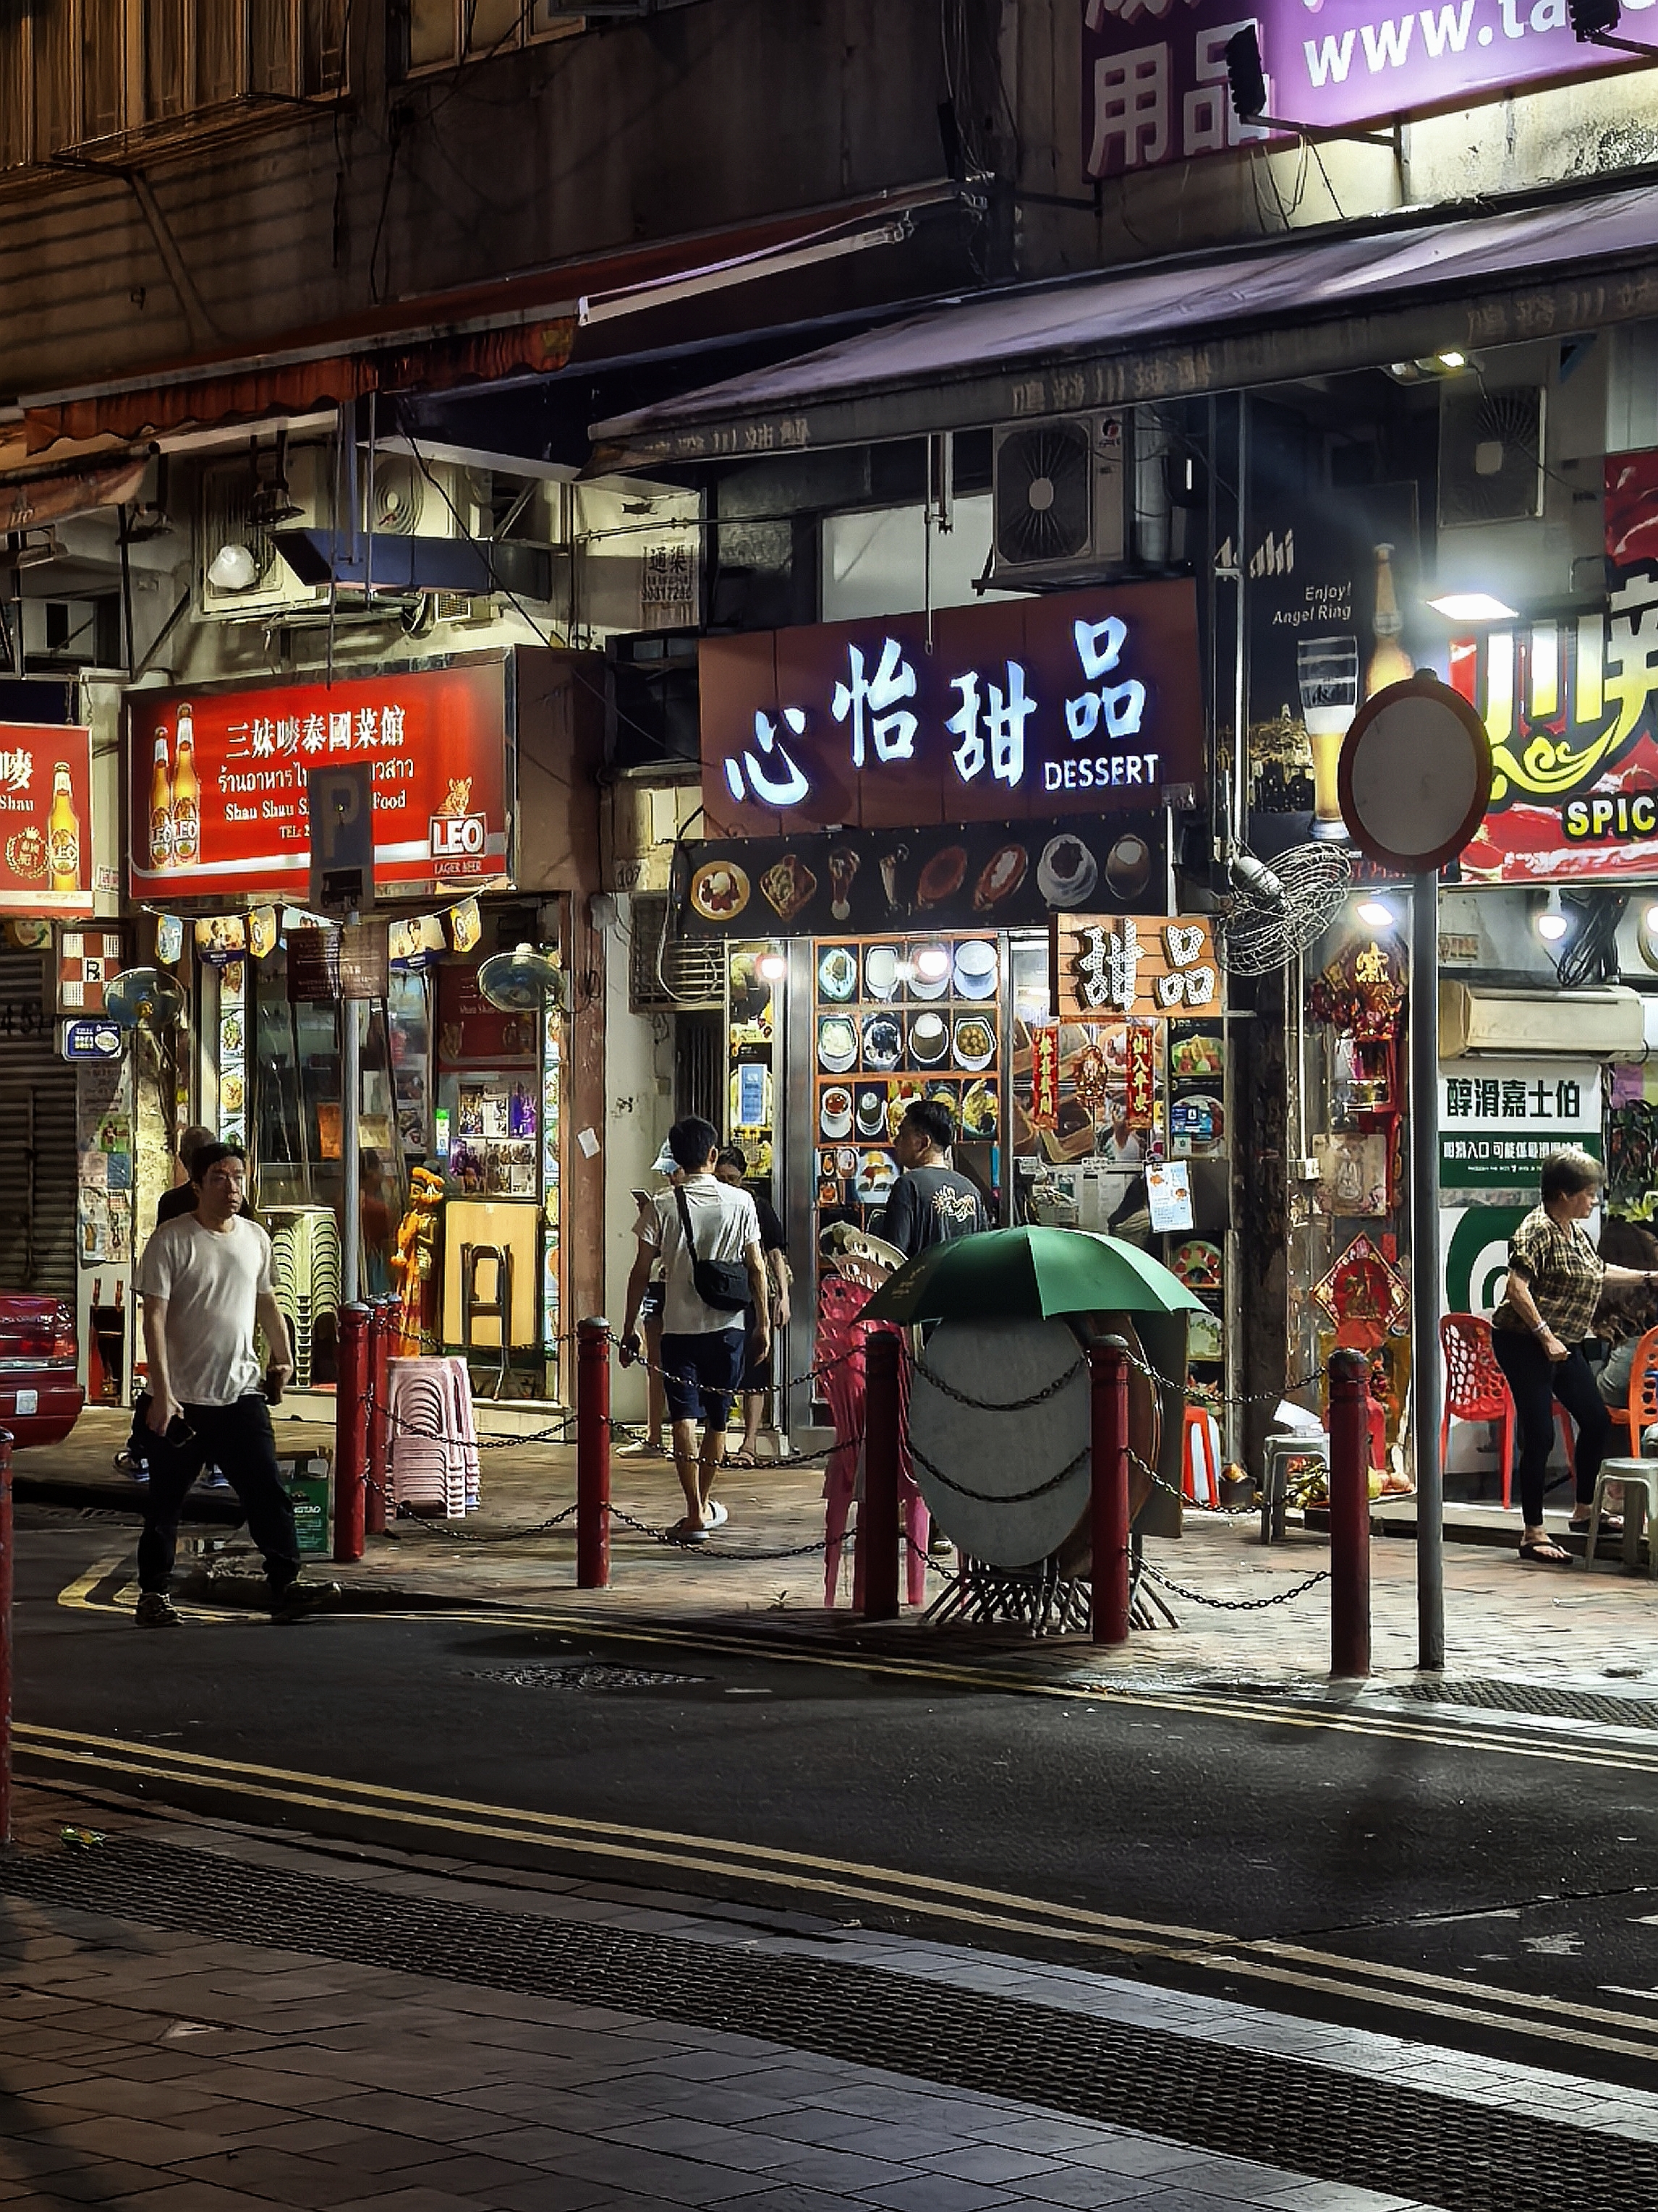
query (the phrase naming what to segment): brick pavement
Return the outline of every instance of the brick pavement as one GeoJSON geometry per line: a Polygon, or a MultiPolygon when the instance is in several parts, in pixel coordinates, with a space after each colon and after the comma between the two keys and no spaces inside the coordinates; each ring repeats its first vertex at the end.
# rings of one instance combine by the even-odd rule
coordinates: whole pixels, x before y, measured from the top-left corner
{"type": "MultiPolygon", "coordinates": [[[[277,2204],[348,2212],[660,2212],[684,2205],[755,2212],[1040,2212],[1124,2204],[1147,2212],[1406,2212],[1415,2201],[1194,2148],[1189,2142],[729,2034],[665,2024],[647,2016],[373,1967],[237,1942],[5,1897],[0,1907],[0,2203],[27,2209],[100,2203],[166,2212],[252,2212],[277,2204]]],[[[1406,2100],[1419,2084],[1482,2110],[1528,2110],[1597,2136],[1658,2143],[1658,2097],[1099,1975],[799,1921],[798,1931],[653,1893],[366,1850],[356,1858],[221,1824],[117,1813],[100,1817],[141,1838],[322,1877],[349,1899],[354,1887],[756,1950],[823,1948],[833,1931],[837,1960],[1234,2046],[1267,2049],[1315,2069],[1393,2081],[1406,2100]]],[[[73,1799],[24,1792],[23,1849],[48,1852],[73,1799]]]]}
{"type": "MultiPolygon", "coordinates": [[[[784,1559],[754,1556],[822,1541],[819,1466],[730,1469],[721,1486],[732,1516],[717,1544],[688,1553],[618,1524],[612,1532],[613,1584],[604,1593],[575,1591],[574,1525],[524,1540],[502,1540],[574,1501],[574,1451],[568,1447],[520,1446],[485,1454],[483,1510],[459,1537],[434,1524],[396,1522],[354,1568],[318,1568],[385,1603],[404,1599],[551,1608],[590,1621],[712,1624],[814,1637],[849,1631],[850,1566],[842,1573],[840,1613],[824,1614],[821,1553],[784,1559]]],[[[1522,1566],[1516,1558],[1517,1516],[1460,1507],[1455,1515],[1465,1535],[1501,1535],[1503,1543],[1453,1542],[1446,1549],[1448,1672],[1605,1688],[1613,1678],[1625,1695],[1658,1685],[1658,1583],[1625,1575],[1608,1556],[1597,1574],[1522,1566]]],[[[1127,1653],[1089,1656],[1089,1666],[1126,1677],[1251,1682],[1318,1680],[1329,1666],[1327,1591],[1321,1584],[1286,1603],[1249,1613],[1218,1613],[1172,1595],[1178,1627],[1136,1634],[1127,1653]]],[[[1218,1522],[1189,1514],[1183,1540],[1147,1547],[1152,1563],[1203,1596],[1232,1602],[1271,1596],[1327,1565],[1328,1546],[1320,1534],[1295,1530],[1283,1545],[1261,1548],[1256,1517],[1218,1522]]],[[[19,1455],[18,1470],[39,1490],[63,1482],[123,1509],[111,1532],[111,1554],[130,1548],[137,1521],[131,1486],[108,1474],[110,1455],[126,1431],[126,1418],[93,1411],[64,1447],[19,1455]]],[[[1391,1536],[1371,1544],[1376,1674],[1382,1678],[1413,1672],[1417,1640],[1414,1546],[1391,1536]]],[[[612,1487],[616,1504],[640,1521],[663,1527],[677,1513],[677,1485],[665,1462],[617,1453],[612,1487]]],[[[969,1656],[987,1644],[981,1635],[927,1627],[907,1614],[904,1639],[933,1656],[969,1656]]],[[[280,1446],[298,1450],[326,1437],[314,1424],[279,1423],[280,1446]]],[[[1074,1638],[1042,1645],[1053,1665],[1064,1667],[1089,1650],[1074,1638]]],[[[221,1562],[230,1566],[246,1556],[246,1541],[234,1540],[221,1562]]],[[[930,1575],[930,1596],[945,1586],[930,1575]]]]}

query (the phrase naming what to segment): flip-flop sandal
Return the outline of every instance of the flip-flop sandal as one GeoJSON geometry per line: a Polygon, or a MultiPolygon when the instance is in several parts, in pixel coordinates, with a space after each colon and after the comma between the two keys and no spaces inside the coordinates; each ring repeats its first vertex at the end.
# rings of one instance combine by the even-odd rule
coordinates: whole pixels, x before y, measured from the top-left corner
{"type": "Polygon", "coordinates": [[[724,1463],[728,1467],[752,1468],[757,1465],[757,1460],[754,1455],[745,1450],[729,1455],[724,1463]]]}
{"type": "Polygon", "coordinates": [[[670,1540],[683,1545],[705,1544],[709,1539],[711,1530],[708,1526],[694,1527],[683,1518],[666,1532],[670,1540]]]}
{"type": "Polygon", "coordinates": [[[706,1510],[710,1517],[706,1526],[708,1532],[725,1526],[729,1518],[728,1510],[724,1504],[711,1498],[707,1503],[706,1510]]]}
{"type": "Polygon", "coordinates": [[[1570,1554],[1553,1540],[1546,1539],[1540,1541],[1521,1544],[1518,1548],[1519,1557],[1525,1564],[1549,1567],[1570,1567],[1573,1563],[1570,1554]]]}

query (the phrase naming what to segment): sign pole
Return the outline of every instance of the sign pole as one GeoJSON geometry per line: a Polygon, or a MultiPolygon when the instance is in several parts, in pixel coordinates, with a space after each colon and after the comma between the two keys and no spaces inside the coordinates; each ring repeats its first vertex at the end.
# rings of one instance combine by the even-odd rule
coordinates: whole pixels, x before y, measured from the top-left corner
{"type": "Polygon", "coordinates": [[[1416,1489],[1418,1666],[1431,1671],[1444,1668],[1443,1493],[1439,1438],[1440,1407],[1438,1202],[1438,875],[1475,835],[1490,803],[1492,774],[1489,735],[1475,708],[1427,669],[1381,690],[1360,708],[1345,737],[1337,769],[1340,811],[1351,839],[1374,860],[1411,878],[1410,1072],[1412,1249],[1412,1404],[1416,1489]]]}
{"type": "MultiPolygon", "coordinates": [[[[340,1003],[342,1083],[342,1177],[343,1181],[341,1296],[342,1306],[355,1306],[360,1299],[361,1257],[360,1150],[359,1114],[361,1087],[357,1000],[342,985],[340,1003]]],[[[348,918],[347,927],[354,926],[357,918],[355,908],[348,918]]]]}
{"type": "Polygon", "coordinates": [[[1419,1668],[1442,1671],[1445,1663],[1443,1571],[1443,1479],[1440,1456],[1441,1383],[1439,1341],[1438,1129],[1438,875],[1431,869],[1415,875],[1412,884],[1410,1000],[1412,1249],[1412,1401],[1417,1503],[1417,1565],[1419,1668]]]}

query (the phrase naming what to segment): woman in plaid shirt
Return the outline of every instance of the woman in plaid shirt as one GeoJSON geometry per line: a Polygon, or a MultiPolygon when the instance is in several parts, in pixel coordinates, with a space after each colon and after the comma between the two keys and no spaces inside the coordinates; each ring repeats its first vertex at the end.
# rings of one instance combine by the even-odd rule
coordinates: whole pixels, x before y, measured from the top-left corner
{"type": "MultiPolygon", "coordinates": [[[[1569,1149],[1550,1156],[1540,1172],[1541,1201],[1512,1236],[1505,1296],[1492,1315],[1494,1351],[1509,1383],[1521,1430],[1519,1474],[1523,1522],[1519,1556],[1530,1565],[1570,1565],[1572,1554],[1548,1536],[1544,1523],[1544,1491],[1554,1426],[1553,1401],[1558,1399],[1578,1424],[1575,1454],[1576,1501],[1570,1527],[1586,1529],[1594,1486],[1611,1435],[1611,1422],[1582,1350],[1604,1288],[1654,1285],[1658,1274],[1603,1262],[1582,1224],[1596,1205],[1601,1181],[1600,1165],[1585,1152],[1569,1149]]],[[[1619,1525],[1602,1517],[1602,1529],[1612,1531],[1619,1525]]]]}

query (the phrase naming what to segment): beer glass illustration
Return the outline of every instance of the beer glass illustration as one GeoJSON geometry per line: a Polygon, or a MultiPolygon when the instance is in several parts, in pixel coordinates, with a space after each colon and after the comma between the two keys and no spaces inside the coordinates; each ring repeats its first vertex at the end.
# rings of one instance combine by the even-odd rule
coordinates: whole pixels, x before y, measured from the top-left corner
{"type": "Polygon", "coordinates": [[[1303,639],[1297,642],[1297,678],[1304,725],[1312,753],[1315,790],[1315,817],[1311,831],[1314,837],[1335,838],[1345,836],[1339,803],[1337,770],[1341,743],[1355,715],[1358,702],[1359,650],[1356,635],[1303,639]]]}

